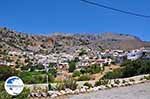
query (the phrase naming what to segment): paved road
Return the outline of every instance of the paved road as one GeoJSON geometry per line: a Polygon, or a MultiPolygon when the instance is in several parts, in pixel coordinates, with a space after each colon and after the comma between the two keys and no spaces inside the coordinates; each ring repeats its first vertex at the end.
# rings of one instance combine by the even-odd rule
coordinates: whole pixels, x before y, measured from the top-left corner
{"type": "Polygon", "coordinates": [[[72,99],[150,99],[150,82],[148,83],[140,84],[126,87],[114,88],[113,89],[100,91],[88,93],[85,94],[75,95],[67,97],[67,98],[72,99]]]}

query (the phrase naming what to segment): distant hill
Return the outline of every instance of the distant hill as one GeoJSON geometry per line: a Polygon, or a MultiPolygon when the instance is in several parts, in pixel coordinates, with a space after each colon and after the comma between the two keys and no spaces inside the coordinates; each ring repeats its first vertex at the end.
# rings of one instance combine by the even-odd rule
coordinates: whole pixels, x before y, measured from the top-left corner
{"type": "Polygon", "coordinates": [[[45,54],[57,52],[64,52],[71,53],[78,49],[82,47],[87,47],[93,50],[113,49],[118,49],[129,50],[147,46],[150,46],[150,42],[147,42],[143,41],[139,38],[138,37],[126,34],[108,33],[103,33],[91,35],[92,34],[87,34],[83,35],[82,33],[80,34],[63,34],[57,33],[50,36],[35,35],[31,35],[24,33],[22,33],[7,29],[8,28],[0,28],[0,51],[8,50],[25,51],[30,51],[36,53],[40,53],[45,54]]]}

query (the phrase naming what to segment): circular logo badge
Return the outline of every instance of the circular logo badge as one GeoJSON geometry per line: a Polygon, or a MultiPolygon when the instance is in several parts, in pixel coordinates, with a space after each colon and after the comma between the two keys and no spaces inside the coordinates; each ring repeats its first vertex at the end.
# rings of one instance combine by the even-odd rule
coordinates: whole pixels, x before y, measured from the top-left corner
{"type": "Polygon", "coordinates": [[[15,96],[20,94],[23,90],[24,86],[23,82],[20,78],[16,76],[11,76],[13,77],[9,77],[5,82],[5,86],[4,84],[5,90],[6,90],[8,94],[15,96]]]}

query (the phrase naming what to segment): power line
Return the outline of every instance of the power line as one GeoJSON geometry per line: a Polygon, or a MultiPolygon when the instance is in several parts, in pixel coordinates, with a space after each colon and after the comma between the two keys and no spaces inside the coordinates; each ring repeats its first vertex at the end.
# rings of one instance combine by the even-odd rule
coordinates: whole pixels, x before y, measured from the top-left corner
{"type": "Polygon", "coordinates": [[[108,6],[103,5],[99,3],[94,2],[86,0],[80,0],[80,1],[93,5],[104,8],[108,9],[119,12],[131,15],[138,16],[139,17],[150,18],[150,16],[136,13],[123,10],[122,10],[108,6]]]}

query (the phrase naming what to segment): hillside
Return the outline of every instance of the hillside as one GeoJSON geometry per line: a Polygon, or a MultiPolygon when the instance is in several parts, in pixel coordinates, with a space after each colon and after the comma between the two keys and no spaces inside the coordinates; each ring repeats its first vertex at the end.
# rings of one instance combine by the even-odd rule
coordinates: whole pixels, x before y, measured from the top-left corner
{"type": "Polygon", "coordinates": [[[93,50],[113,49],[120,49],[127,50],[134,49],[146,46],[150,46],[150,42],[145,42],[134,36],[125,34],[106,33],[97,34],[93,35],[87,34],[86,35],[80,34],[73,34],[69,35],[65,34],[54,34],[50,36],[34,35],[30,35],[26,33],[22,33],[7,29],[8,28],[0,28],[0,47],[1,51],[7,51],[11,50],[16,51],[27,51],[36,53],[49,54],[47,53],[61,52],[72,53],[77,49],[87,47],[93,50]]]}

